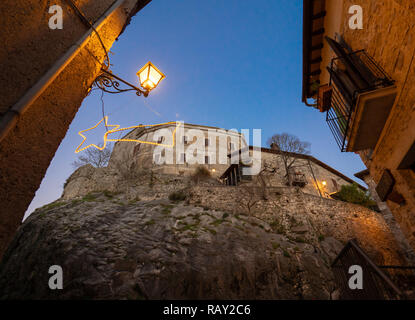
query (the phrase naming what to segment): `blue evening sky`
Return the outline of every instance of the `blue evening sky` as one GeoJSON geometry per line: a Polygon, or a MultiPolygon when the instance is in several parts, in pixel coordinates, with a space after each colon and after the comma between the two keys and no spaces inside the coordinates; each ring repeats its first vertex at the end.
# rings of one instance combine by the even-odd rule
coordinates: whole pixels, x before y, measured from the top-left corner
{"type": "MultiPolygon", "coordinates": [[[[302,140],[310,142],[312,155],[353,179],[353,174],[365,168],[359,157],[352,153],[341,153],[325,121],[325,115],[312,108],[307,108],[301,101],[302,77],[302,0],[212,0],[206,1],[184,0],[154,0],[133,18],[132,22],[111,49],[110,55],[113,72],[133,83],[137,83],[136,71],[150,59],[167,76],[147,99],[128,93],[104,96],[105,112],[109,117],[109,124],[118,124],[124,127],[141,124],[148,124],[179,120],[190,123],[221,127],[228,129],[262,129],[262,145],[266,147],[266,141],[272,134],[286,132],[296,135],[302,140]]],[[[78,156],[73,152],[83,139],[77,133],[94,125],[102,118],[100,91],[94,91],[84,101],[59,148],[27,213],[60,197],[65,180],[73,171],[71,164],[78,156]]],[[[105,128],[101,126],[88,136],[88,142],[99,143],[105,128]]]]}

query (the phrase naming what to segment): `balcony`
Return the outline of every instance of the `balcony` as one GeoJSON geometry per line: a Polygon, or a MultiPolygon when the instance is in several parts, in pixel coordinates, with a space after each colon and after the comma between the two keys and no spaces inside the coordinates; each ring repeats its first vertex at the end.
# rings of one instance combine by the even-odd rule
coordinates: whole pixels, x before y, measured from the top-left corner
{"type": "Polygon", "coordinates": [[[397,96],[397,90],[392,79],[386,73],[364,50],[348,53],[339,50],[340,54],[331,61],[331,65],[327,69],[330,75],[330,84],[320,87],[319,92],[318,106],[321,112],[327,111],[326,120],[342,152],[354,152],[369,149],[374,149],[376,145],[397,96]]]}
{"type": "Polygon", "coordinates": [[[302,188],[306,186],[307,184],[307,180],[304,174],[301,172],[290,170],[289,171],[290,178],[288,179],[286,184],[288,185],[290,180],[292,185],[293,186],[297,186],[302,188]]]}

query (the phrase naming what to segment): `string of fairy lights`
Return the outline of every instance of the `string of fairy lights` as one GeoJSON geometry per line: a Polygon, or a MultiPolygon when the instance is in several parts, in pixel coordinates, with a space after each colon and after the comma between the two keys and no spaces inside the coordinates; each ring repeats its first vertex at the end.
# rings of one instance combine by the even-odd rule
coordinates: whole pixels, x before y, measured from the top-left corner
{"type": "Polygon", "coordinates": [[[160,146],[168,148],[172,148],[175,146],[176,136],[176,132],[182,123],[178,122],[169,122],[157,124],[144,125],[140,124],[140,125],[126,127],[124,128],[120,128],[120,125],[112,125],[108,124],[108,118],[109,117],[105,116],[94,126],[90,128],[83,130],[77,133],[83,138],[83,140],[80,145],[76,148],[75,153],[78,153],[87,149],[91,147],[95,147],[96,149],[101,150],[105,149],[107,142],[135,142],[140,143],[160,146]],[[175,128],[172,133],[172,144],[164,144],[160,142],[155,142],[136,139],[122,138],[124,139],[109,139],[108,136],[110,134],[138,128],[148,128],[166,125],[174,124],[175,128]],[[110,127],[114,127],[114,129],[106,131],[103,137],[104,142],[102,146],[97,145],[92,143],[86,146],[82,147],[87,138],[83,134],[83,133],[94,129],[98,127],[103,121],[106,126],[110,127]]]}

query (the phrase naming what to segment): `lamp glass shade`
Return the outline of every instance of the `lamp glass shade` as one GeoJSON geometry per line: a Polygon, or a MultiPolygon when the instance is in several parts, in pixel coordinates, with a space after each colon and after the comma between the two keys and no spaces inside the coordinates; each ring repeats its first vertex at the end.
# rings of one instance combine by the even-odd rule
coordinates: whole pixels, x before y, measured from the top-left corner
{"type": "Polygon", "coordinates": [[[165,75],[150,62],[149,62],[139,70],[137,74],[139,78],[140,82],[140,85],[145,89],[149,91],[155,88],[160,82],[162,80],[165,78],[165,75]]]}

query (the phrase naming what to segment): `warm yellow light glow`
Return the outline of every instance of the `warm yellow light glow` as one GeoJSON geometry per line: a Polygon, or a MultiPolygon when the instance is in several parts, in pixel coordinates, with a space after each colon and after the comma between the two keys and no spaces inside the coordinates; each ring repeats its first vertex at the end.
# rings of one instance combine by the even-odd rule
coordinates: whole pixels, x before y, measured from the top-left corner
{"type": "Polygon", "coordinates": [[[148,72],[147,68],[142,71],[138,73],[139,78],[141,86],[142,85],[147,81],[148,76],[148,72]]]}
{"type": "Polygon", "coordinates": [[[213,172],[216,172],[216,170],[214,169],[210,170],[213,172]]]}
{"type": "Polygon", "coordinates": [[[153,82],[151,80],[147,80],[143,82],[142,87],[148,90],[152,90],[155,86],[153,82]]]}
{"type": "Polygon", "coordinates": [[[127,130],[143,127],[152,127],[170,124],[176,124],[176,128],[174,130],[172,134],[172,143],[171,145],[160,143],[155,142],[147,141],[132,139],[107,139],[107,141],[116,142],[137,142],[145,144],[157,145],[166,147],[173,148],[175,144],[175,136],[177,128],[179,127],[181,123],[179,122],[169,122],[165,123],[149,125],[140,125],[123,128],[119,129],[117,128],[113,130],[112,130],[108,133],[114,133],[122,131],[127,130]]]}
{"type": "Polygon", "coordinates": [[[163,74],[157,70],[154,66],[150,65],[149,72],[149,80],[151,80],[154,84],[159,83],[163,76],[163,74]]]}
{"type": "Polygon", "coordinates": [[[181,122],[170,122],[158,124],[148,125],[140,125],[123,128],[119,129],[120,125],[109,125],[107,115],[96,124],[96,125],[88,129],[78,132],[79,135],[84,138],[80,145],[76,148],[75,153],[78,153],[90,147],[94,147],[102,151],[106,146],[107,141],[116,142],[136,142],[146,144],[157,145],[166,147],[173,148],[175,144],[175,137],[177,128],[180,126],[181,122]],[[132,139],[109,139],[108,135],[122,131],[127,130],[143,127],[153,127],[157,126],[166,125],[168,124],[176,124],[176,128],[174,130],[172,134],[172,144],[170,145],[155,142],[147,141],[132,139]],[[87,138],[81,133],[89,131],[96,128],[104,119],[106,127],[115,127],[115,128],[106,132],[103,137],[104,142],[102,147],[98,147],[98,146],[94,144],[90,144],[80,149],[86,140],[87,138]]]}
{"type": "Polygon", "coordinates": [[[165,75],[150,62],[149,62],[141,68],[138,72],[137,74],[139,78],[140,82],[140,85],[145,89],[149,91],[157,87],[161,80],[165,79],[165,75]]]}
{"type": "Polygon", "coordinates": [[[326,181],[322,181],[322,185],[325,186],[327,185],[327,182],[326,181]]]}

